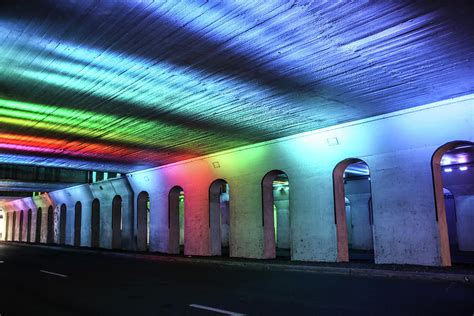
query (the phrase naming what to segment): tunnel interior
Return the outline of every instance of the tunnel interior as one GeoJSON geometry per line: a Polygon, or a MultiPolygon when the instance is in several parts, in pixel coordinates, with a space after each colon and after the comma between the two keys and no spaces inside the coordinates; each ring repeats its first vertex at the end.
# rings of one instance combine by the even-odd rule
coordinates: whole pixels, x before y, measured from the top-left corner
{"type": "Polygon", "coordinates": [[[374,260],[373,216],[372,211],[372,200],[371,185],[369,168],[366,162],[359,160],[348,165],[343,174],[346,209],[346,219],[348,242],[349,256],[349,260],[374,260]]]}
{"type": "Polygon", "coordinates": [[[452,149],[445,151],[441,158],[441,170],[443,186],[443,195],[445,208],[451,259],[453,263],[474,263],[474,159],[474,144],[468,142],[465,142],[454,145],[452,149]]]}

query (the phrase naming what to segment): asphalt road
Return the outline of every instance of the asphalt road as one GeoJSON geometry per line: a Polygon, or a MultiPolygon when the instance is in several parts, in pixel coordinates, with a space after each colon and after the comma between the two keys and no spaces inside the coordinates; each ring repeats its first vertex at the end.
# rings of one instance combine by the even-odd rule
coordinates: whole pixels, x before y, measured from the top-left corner
{"type": "Polygon", "coordinates": [[[20,315],[225,315],[224,311],[253,315],[474,315],[474,287],[468,284],[439,281],[408,280],[328,275],[304,272],[278,271],[195,263],[171,262],[167,260],[135,258],[106,254],[14,245],[0,244],[0,316],[20,315]],[[208,310],[213,309],[223,310],[221,313],[208,310]]]}

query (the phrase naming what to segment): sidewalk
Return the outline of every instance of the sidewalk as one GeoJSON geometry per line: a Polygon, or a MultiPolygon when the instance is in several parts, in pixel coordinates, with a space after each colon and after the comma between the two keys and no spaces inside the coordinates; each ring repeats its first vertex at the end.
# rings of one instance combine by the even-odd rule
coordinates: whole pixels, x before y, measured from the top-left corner
{"type": "Polygon", "coordinates": [[[38,244],[31,244],[15,242],[3,242],[2,240],[1,245],[29,247],[39,247],[53,250],[114,256],[144,260],[168,262],[177,262],[187,264],[196,264],[215,265],[253,269],[286,271],[353,276],[419,280],[428,280],[458,282],[474,285],[474,265],[457,265],[448,268],[389,264],[378,265],[368,262],[363,262],[333,263],[292,261],[283,259],[265,260],[221,257],[212,257],[172,255],[157,253],[153,253],[122,251],[115,251],[103,249],[80,248],[69,246],[61,246],[38,244]]]}

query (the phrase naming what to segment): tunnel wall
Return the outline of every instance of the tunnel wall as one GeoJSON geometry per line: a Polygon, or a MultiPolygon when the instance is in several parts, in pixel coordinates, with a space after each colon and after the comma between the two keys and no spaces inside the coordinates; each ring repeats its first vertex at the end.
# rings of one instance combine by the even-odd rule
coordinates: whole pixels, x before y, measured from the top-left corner
{"type": "MultiPolygon", "coordinates": [[[[374,247],[375,262],[383,264],[395,263],[404,264],[441,265],[438,223],[436,219],[431,162],[432,155],[441,145],[454,140],[474,141],[474,99],[469,96],[366,119],[190,160],[129,174],[124,178],[104,181],[88,185],[93,196],[99,198],[101,205],[101,246],[109,249],[111,232],[109,227],[112,200],[115,194],[121,194],[124,202],[124,233],[122,243],[123,249],[133,249],[136,236],[136,198],[141,191],[149,192],[150,199],[150,251],[168,252],[169,229],[168,224],[168,195],[171,188],[177,185],[183,187],[185,194],[185,255],[210,255],[209,214],[209,186],[217,178],[228,182],[230,189],[230,257],[263,258],[264,250],[262,207],[262,177],[271,170],[281,170],[288,175],[291,193],[289,197],[291,254],[293,260],[320,261],[337,261],[336,223],[334,214],[333,171],[337,164],[347,158],[363,159],[370,169],[372,191],[374,247]]],[[[68,211],[75,209],[67,194],[51,193],[55,204],[68,202],[68,211]]],[[[16,207],[10,203],[9,211],[16,207]]],[[[80,190],[71,188],[62,191],[80,190]]]]}

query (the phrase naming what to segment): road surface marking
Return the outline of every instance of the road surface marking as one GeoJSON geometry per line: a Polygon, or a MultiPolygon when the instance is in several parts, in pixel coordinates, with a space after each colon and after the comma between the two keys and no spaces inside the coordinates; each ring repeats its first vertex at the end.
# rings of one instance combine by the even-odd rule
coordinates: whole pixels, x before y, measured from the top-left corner
{"type": "Polygon", "coordinates": [[[244,316],[245,314],[238,313],[230,311],[224,310],[206,306],[195,304],[191,304],[188,306],[195,308],[207,310],[223,314],[235,316],[244,316]]]}
{"type": "Polygon", "coordinates": [[[0,264],[4,263],[4,261],[0,261],[0,264]]]}
{"type": "Polygon", "coordinates": [[[61,277],[65,277],[64,278],[68,276],[66,275],[57,273],[44,270],[40,270],[40,272],[53,275],[61,277]]]}

